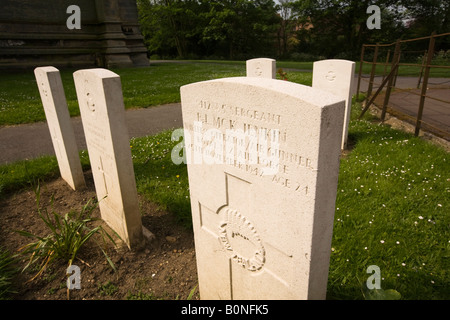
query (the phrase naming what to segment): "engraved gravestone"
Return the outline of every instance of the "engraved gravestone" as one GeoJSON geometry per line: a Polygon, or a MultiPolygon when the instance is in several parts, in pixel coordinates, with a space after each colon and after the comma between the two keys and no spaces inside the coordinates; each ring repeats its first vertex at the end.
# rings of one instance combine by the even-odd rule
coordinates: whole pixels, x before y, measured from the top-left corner
{"type": "Polygon", "coordinates": [[[329,60],[323,60],[314,62],[313,67],[313,77],[312,86],[315,88],[327,91],[338,96],[346,101],[346,108],[344,122],[341,149],[345,149],[347,147],[348,127],[350,118],[352,99],[352,94],[351,94],[354,83],[355,62],[346,60],[331,59],[329,60]]]}
{"type": "Polygon", "coordinates": [[[70,117],[63,86],[59,70],[53,67],[38,67],[34,71],[49,129],[61,176],[70,186],[72,189],[77,190],[85,187],[85,182],[80,160],[74,132],[70,117]]]}
{"type": "Polygon", "coordinates": [[[276,60],[267,58],[255,58],[257,59],[246,60],[246,73],[247,77],[258,77],[276,79],[276,60]]]}
{"type": "Polygon", "coordinates": [[[89,70],[81,70],[74,73],[74,78],[86,140],[93,177],[102,218],[112,229],[116,231],[125,243],[131,248],[141,245],[143,237],[143,231],[139,209],[135,178],[130,148],[128,131],[125,120],[125,114],[120,77],[111,71],[103,69],[91,69],[89,70]]]}
{"type": "Polygon", "coordinates": [[[181,87],[181,92],[186,162],[188,170],[200,294],[202,299],[325,299],[339,165],[340,147],[344,109],[344,101],[326,92],[290,82],[272,79],[249,77],[239,77],[200,82],[181,87]]]}

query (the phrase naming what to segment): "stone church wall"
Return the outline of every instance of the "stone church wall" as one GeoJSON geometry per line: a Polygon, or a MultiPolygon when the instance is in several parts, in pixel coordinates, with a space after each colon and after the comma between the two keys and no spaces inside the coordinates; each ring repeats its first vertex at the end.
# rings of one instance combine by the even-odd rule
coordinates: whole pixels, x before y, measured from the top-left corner
{"type": "Polygon", "coordinates": [[[109,68],[139,66],[148,66],[149,62],[138,22],[138,14],[135,0],[56,0],[48,1],[26,0],[1,0],[0,9],[0,69],[33,68],[38,66],[51,65],[57,67],[104,67],[109,68]],[[71,14],[66,12],[69,5],[77,5],[80,9],[80,29],[69,29],[66,23],[71,14]]]}

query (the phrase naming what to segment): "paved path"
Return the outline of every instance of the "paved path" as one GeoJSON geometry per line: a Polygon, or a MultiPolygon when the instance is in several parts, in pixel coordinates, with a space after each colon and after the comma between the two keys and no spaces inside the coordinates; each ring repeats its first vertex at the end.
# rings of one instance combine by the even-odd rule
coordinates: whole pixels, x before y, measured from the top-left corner
{"type": "MultiPolygon", "coordinates": [[[[417,88],[418,81],[418,77],[402,77],[398,76],[395,86],[401,89],[410,89],[417,88]]],[[[450,88],[450,78],[429,78],[428,84],[428,88],[434,88],[432,89],[441,88],[450,88]]],[[[363,79],[361,81],[360,87],[360,91],[365,92],[367,91],[369,83],[369,75],[363,75],[363,79]]],[[[383,80],[382,76],[376,76],[374,79],[374,83],[372,93],[375,93],[379,86],[383,80]]],[[[358,76],[356,74],[355,79],[355,87],[354,89],[356,93],[356,85],[358,80],[358,76]]],[[[421,83],[420,86],[421,89],[421,83]]]]}
{"type": "MultiPolygon", "coordinates": [[[[0,164],[10,163],[19,160],[35,158],[44,155],[54,155],[54,152],[47,124],[46,122],[39,122],[39,123],[19,125],[17,126],[4,126],[0,127],[0,164]]],[[[130,138],[151,135],[169,129],[178,128],[182,127],[181,105],[178,103],[140,109],[131,109],[126,111],[126,115],[130,138]]],[[[79,150],[87,149],[80,117],[73,117],[72,121],[76,137],[79,150]]]]}

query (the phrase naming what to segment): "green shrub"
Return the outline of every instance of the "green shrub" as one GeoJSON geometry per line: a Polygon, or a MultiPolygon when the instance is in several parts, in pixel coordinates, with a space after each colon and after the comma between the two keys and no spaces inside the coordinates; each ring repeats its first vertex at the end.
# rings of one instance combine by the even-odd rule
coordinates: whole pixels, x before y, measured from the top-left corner
{"type": "MultiPolygon", "coordinates": [[[[91,229],[88,224],[99,219],[91,217],[92,213],[99,203],[90,199],[79,212],[72,211],[63,215],[53,211],[50,214],[47,209],[40,210],[40,188],[38,184],[35,194],[38,211],[40,217],[50,231],[49,235],[42,237],[26,231],[16,231],[21,235],[38,240],[26,245],[20,249],[21,253],[30,255],[29,261],[23,270],[40,261],[39,271],[32,279],[32,280],[43,273],[48,265],[55,259],[59,259],[65,261],[70,266],[85,243],[89,240],[96,234],[101,234],[104,243],[107,238],[115,244],[113,238],[103,229],[101,225],[91,229]]],[[[99,246],[105,256],[111,267],[115,270],[115,266],[106,253],[105,249],[99,246]]]]}
{"type": "Polygon", "coordinates": [[[10,252],[3,248],[0,248],[0,300],[4,300],[9,299],[10,295],[14,292],[12,284],[12,281],[15,275],[18,271],[18,268],[14,265],[16,265],[16,259],[10,252]]]}

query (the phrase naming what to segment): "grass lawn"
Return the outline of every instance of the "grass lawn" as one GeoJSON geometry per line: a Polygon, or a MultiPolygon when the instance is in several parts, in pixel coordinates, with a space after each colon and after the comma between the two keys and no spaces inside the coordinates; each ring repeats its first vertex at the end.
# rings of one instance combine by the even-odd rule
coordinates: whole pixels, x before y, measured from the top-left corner
{"type": "MultiPolygon", "coordinates": [[[[354,146],[350,153],[341,159],[328,287],[328,299],[363,299],[368,297],[363,288],[370,275],[366,271],[369,266],[376,265],[381,269],[381,289],[394,289],[405,299],[450,299],[450,183],[450,165],[447,152],[417,137],[376,123],[368,113],[363,120],[356,120],[361,110],[360,103],[354,103],[349,130],[349,140],[354,146]]],[[[171,141],[171,130],[154,136],[132,139],[130,143],[136,176],[138,192],[163,207],[177,214],[180,222],[187,227],[191,226],[189,191],[186,166],[173,164],[171,160],[171,150],[179,141],[171,141]]],[[[244,75],[244,66],[196,64],[159,65],[144,69],[117,70],[121,75],[127,107],[147,104],[155,96],[155,101],[172,102],[178,98],[174,92],[180,84],[225,76],[244,75]],[[158,85],[161,91],[167,86],[173,87],[162,95],[146,92],[158,85]],[[139,97],[133,97],[133,87],[139,97]]],[[[47,180],[58,176],[58,167],[54,157],[44,157],[39,159],[20,162],[0,167],[0,197],[34,184],[39,179],[47,180]]],[[[311,73],[288,73],[288,80],[310,85],[311,73]]],[[[8,76],[32,87],[29,76],[17,74],[8,76]]],[[[81,151],[81,161],[85,169],[89,167],[87,151],[81,151]]],[[[66,83],[70,82],[71,72],[62,72],[66,83]]],[[[74,101],[74,93],[67,88],[67,96],[74,101]]],[[[9,92],[21,92],[14,86],[8,86],[9,92]]],[[[14,102],[20,110],[20,102],[14,102]]],[[[30,99],[24,97],[21,103],[30,99]]]]}
{"type": "MultiPolygon", "coordinates": [[[[380,268],[382,280],[381,285],[382,289],[395,289],[406,299],[450,299],[450,217],[449,213],[450,201],[450,187],[449,180],[450,164],[447,152],[410,134],[395,130],[383,125],[377,125],[367,120],[360,121],[352,120],[349,129],[349,139],[354,140],[356,145],[349,155],[341,161],[337,199],[329,281],[329,289],[336,298],[351,299],[361,294],[361,288],[369,276],[366,272],[367,266],[376,265],[380,268]]],[[[353,117],[355,120],[361,109],[354,105],[353,117]]]]}
{"type": "MultiPolygon", "coordinates": [[[[147,68],[137,68],[117,69],[111,70],[120,75],[122,81],[124,101],[126,108],[147,107],[180,101],[179,87],[183,85],[195,82],[217,78],[240,76],[245,75],[245,65],[210,64],[202,63],[168,63],[166,64],[155,64],[147,68]]],[[[35,122],[46,120],[33,72],[31,71],[12,73],[0,75],[0,125],[10,125],[35,122]]],[[[62,70],[61,75],[68,105],[71,116],[79,116],[79,110],[73,78],[73,70],[62,70]]]]}
{"type": "MultiPolygon", "coordinates": [[[[245,76],[245,61],[206,61],[177,61],[181,63],[156,63],[146,68],[138,68],[116,69],[112,70],[121,76],[125,108],[140,108],[176,102],[180,101],[179,87],[186,84],[206,80],[226,77],[245,76]]],[[[31,69],[25,72],[3,73],[0,77],[0,125],[12,125],[44,121],[45,117],[33,72],[31,69]]],[[[283,68],[288,74],[288,81],[311,85],[312,81],[312,75],[308,70],[312,70],[313,62],[299,62],[277,61],[277,68],[283,68]],[[303,70],[303,72],[292,71],[293,69],[303,70]]],[[[73,79],[73,70],[62,70],[61,75],[68,105],[71,116],[76,116],[80,115],[73,79]]],[[[401,67],[398,75],[411,76],[416,75],[420,72],[419,68],[413,67],[401,67]]],[[[436,69],[431,76],[450,77],[450,69],[436,69]]],[[[369,64],[363,64],[363,73],[371,73],[369,64]]],[[[377,74],[382,75],[384,66],[377,66],[377,74]]],[[[355,73],[359,71],[359,62],[357,62],[355,73]]]]}

